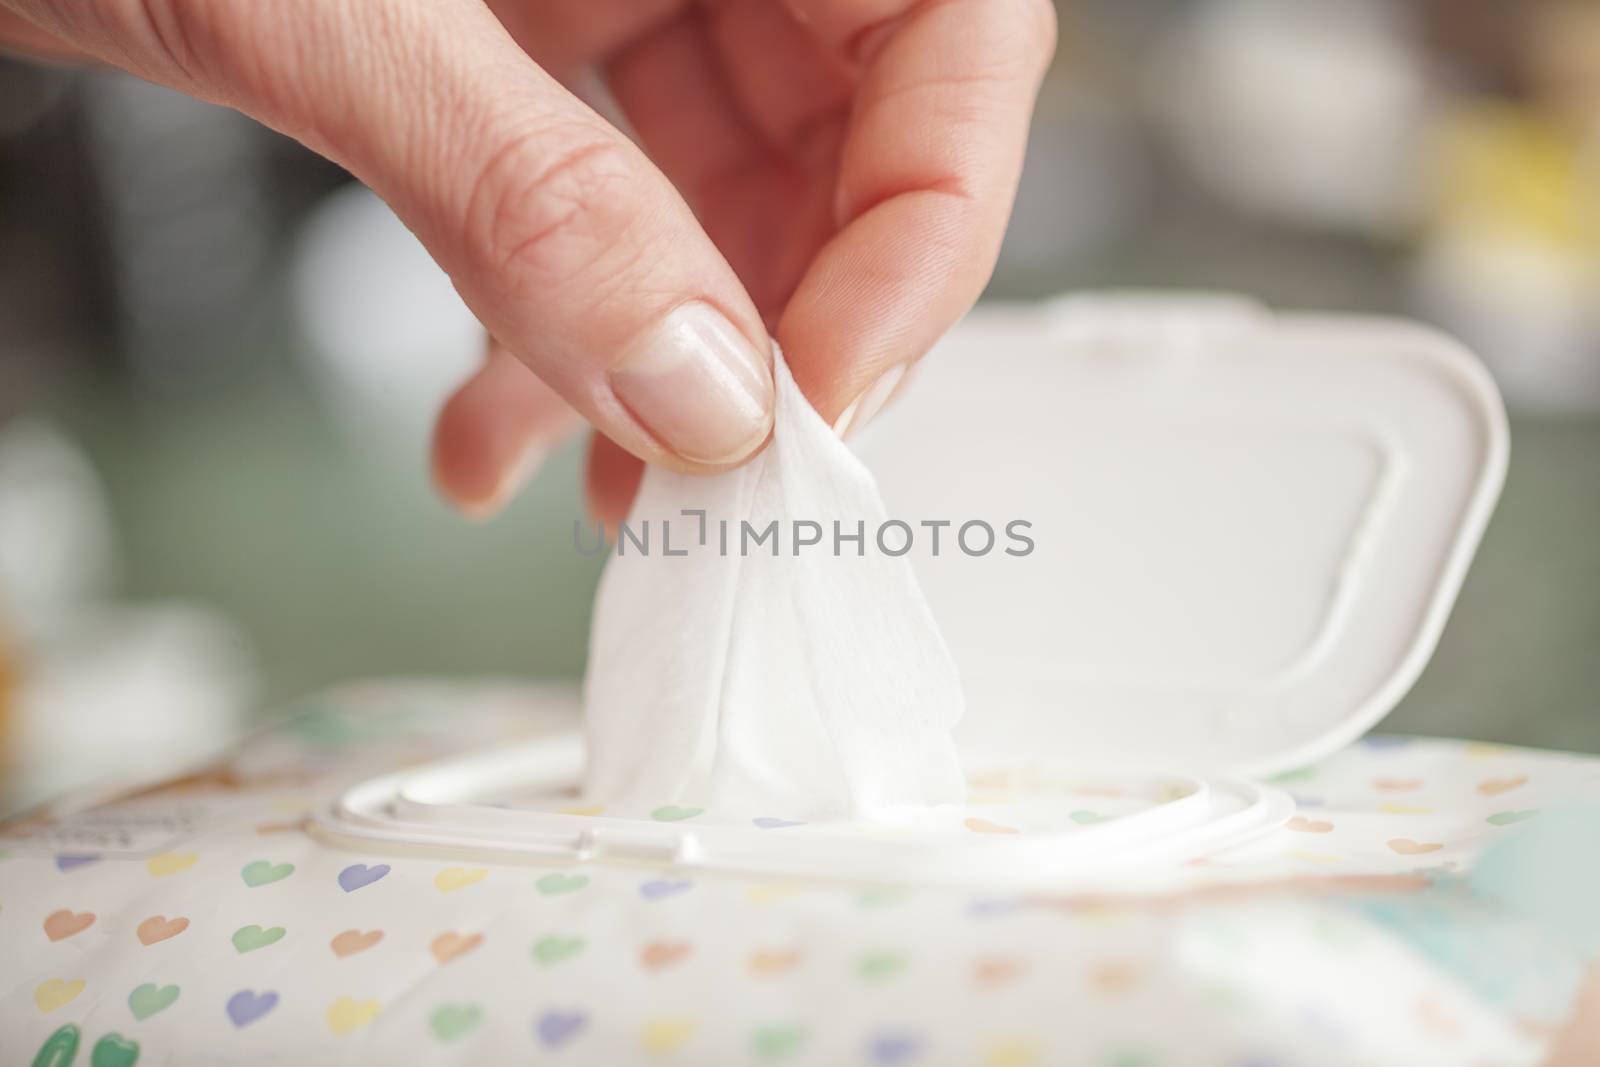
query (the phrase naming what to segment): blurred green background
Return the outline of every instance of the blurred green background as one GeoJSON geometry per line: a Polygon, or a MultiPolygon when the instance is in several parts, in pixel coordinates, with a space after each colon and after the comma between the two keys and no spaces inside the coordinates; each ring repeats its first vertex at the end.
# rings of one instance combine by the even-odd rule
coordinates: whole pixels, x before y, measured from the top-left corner
{"type": "MultiPolygon", "coordinates": [[[[201,752],[271,706],[336,680],[380,673],[580,674],[598,563],[570,551],[571,521],[581,514],[579,449],[568,448],[502,517],[483,525],[459,518],[433,496],[425,477],[428,413],[477,357],[476,326],[390,216],[334,167],[240,117],[104,71],[73,71],[0,58],[0,636],[10,796],[28,796],[139,763],[201,752]],[[114,723],[95,712],[112,698],[130,708],[114,723]]],[[[1093,287],[1195,287],[1246,292],[1279,307],[1400,313],[1438,323],[1483,353],[1513,412],[1513,453],[1505,495],[1433,664],[1384,727],[1600,752],[1600,160],[1600,4],[1454,0],[1103,0],[1060,4],[1063,44],[1042,96],[1015,221],[989,296],[1022,299],[1093,287]]]]}

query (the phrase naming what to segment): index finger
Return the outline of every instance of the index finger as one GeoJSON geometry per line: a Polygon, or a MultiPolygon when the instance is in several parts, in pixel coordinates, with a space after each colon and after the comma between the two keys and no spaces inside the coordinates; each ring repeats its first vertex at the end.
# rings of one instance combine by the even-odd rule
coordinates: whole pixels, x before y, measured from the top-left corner
{"type": "Polygon", "coordinates": [[[974,304],[992,272],[1020,174],[1034,98],[1055,46],[1054,12],[1047,0],[790,0],[791,8],[824,41],[861,65],[861,80],[842,150],[835,201],[837,233],[822,247],[787,306],[776,332],[800,386],[820,413],[833,423],[880,380],[896,379],[974,304]]]}

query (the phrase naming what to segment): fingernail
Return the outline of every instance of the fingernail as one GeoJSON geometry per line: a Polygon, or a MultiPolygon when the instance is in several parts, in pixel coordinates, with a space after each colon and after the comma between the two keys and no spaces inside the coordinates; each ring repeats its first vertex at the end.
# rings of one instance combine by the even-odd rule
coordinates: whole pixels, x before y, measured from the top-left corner
{"type": "Polygon", "coordinates": [[[834,431],[842,438],[859,431],[877,415],[892,395],[906,373],[907,364],[899,364],[888,369],[849,405],[834,424],[834,431]]]}
{"type": "Polygon", "coordinates": [[[609,372],[611,390],[662,444],[687,460],[710,464],[731,463],[747,457],[767,439],[773,419],[773,383],[768,362],[723,315],[706,303],[694,302],[676,308],[609,372]]]}

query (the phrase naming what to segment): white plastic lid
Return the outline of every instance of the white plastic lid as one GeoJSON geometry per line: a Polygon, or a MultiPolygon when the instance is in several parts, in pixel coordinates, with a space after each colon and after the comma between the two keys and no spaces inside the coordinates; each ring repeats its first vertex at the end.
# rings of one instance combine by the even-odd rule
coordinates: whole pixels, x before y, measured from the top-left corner
{"type": "MultiPolygon", "coordinates": [[[[858,446],[878,477],[891,514],[918,529],[911,557],[963,674],[969,706],[959,734],[964,752],[993,757],[1032,752],[1091,766],[1181,768],[1199,773],[1269,773],[1313,761],[1365,732],[1395,705],[1426,665],[1498,494],[1509,454],[1505,414],[1489,374],[1462,347],[1433,331],[1398,321],[1274,314],[1232,298],[1126,296],[980,309],[923,362],[914,386],[862,432],[858,446]],[[967,557],[954,541],[961,524],[989,522],[997,543],[987,555],[967,557]],[[1030,522],[1031,555],[1008,557],[1007,523],[1030,522]],[[949,520],[935,559],[924,521],[949,520]]],[[[974,526],[967,543],[980,550],[986,535],[974,526]]]]}
{"type": "Polygon", "coordinates": [[[583,756],[578,735],[548,736],[359,784],[316,818],[330,839],[565,861],[604,858],[696,868],[897,882],[1126,886],[1273,830],[1294,811],[1288,795],[1231,776],[1286,768],[1318,758],[1372,726],[1408,689],[1431,652],[1502,482],[1508,447],[1504,415],[1490,379],[1466,352],[1438,335],[1405,323],[1274,315],[1232,298],[1126,298],[975,312],[923,365],[915,389],[872,424],[859,441],[895,518],[914,530],[912,559],[964,677],[968,709],[958,734],[969,779],[968,805],[913,812],[883,824],[802,824],[773,813],[610,809],[575,800],[583,756]],[[926,523],[944,522],[937,556],[926,523]]]}

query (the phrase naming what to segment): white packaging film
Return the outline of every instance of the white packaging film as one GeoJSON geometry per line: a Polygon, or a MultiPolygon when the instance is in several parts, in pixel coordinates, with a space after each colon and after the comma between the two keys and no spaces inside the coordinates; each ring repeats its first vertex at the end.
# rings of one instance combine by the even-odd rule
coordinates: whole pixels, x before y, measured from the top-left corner
{"type": "Polygon", "coordinates": [[[959,677],[908,559],[879,551],[873,537],[888,516],[871,473],[810,406],[778,353],[774,355],[775,425],[769,446],[748,465],[715,476],[696,476],[649,468],[597,594],[585,685],[586,799],[618,811],[648,812],[666,804],[780,815],[792,819],[868,818],[900,805],[961,804],[967,792],[951,733],[964,710],[959,677]]]}

